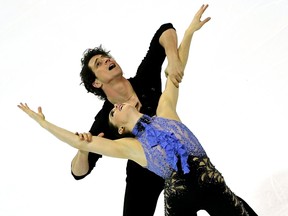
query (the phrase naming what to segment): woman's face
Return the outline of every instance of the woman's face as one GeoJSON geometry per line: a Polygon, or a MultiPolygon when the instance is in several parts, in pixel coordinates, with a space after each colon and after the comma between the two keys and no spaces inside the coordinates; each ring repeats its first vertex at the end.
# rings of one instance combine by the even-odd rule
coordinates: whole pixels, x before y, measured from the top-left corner
{"type": "Polygon", "coordinates": [[[131,112],[137,111],[135,107],[127,103],[122,103],[124,104],[115,104],[113,109],[110,111],[109,116],[109,120],[111,124],[117,127],[125,126],[129,120],[129,118],[131,114],[131,112]]]}

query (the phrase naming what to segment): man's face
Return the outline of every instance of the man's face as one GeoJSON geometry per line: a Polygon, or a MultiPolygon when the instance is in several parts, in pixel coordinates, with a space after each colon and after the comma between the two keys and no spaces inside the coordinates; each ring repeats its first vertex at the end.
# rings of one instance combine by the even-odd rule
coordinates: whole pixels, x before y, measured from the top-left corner
{"type": "Polygon", "coordinates": [[[122,69],[121,68],[114,59],[111,58],[103,55],[94,55],[90,60],[88,64],[88,66],[93,72],[97,78],[96,80],[101,83],[101,85],[105,84],[110,83],[113,79],[123,75],[122,69]]]}

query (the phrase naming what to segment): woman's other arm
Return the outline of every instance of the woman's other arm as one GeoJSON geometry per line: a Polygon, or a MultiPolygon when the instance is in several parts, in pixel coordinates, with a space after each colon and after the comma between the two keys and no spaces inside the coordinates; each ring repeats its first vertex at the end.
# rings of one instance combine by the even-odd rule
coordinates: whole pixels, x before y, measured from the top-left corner
{"type": "MultiPolygon", "coordinates": [[[[157,116],[164,117],[176,120],[180,120],[178,114],[177,116],[176,108],[178,99],[179,89],[173,84],[171,80],[168,75],[168,77],[166,83],[165,89],[162,94],[157,108],[157,113],[156,111],[157,116]]],[[[202,5],[195,15],[192,21],[186,30],[184,36],[180,45],[178,49],[178,53],[179,57],[184,69],[187,63],[189,54],[190,46],[194,32],[200,29],[206,23],[212,18],[208,17],[202,21],[200,20],[208,5],[202,5]]]]}

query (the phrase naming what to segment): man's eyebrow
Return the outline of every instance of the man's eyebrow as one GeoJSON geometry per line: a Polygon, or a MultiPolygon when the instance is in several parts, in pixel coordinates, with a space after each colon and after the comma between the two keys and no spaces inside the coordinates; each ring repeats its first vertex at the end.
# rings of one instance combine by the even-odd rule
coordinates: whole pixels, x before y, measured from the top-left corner
{"type": "Polygon", "coordinates": [[[97,66],[97,63],[100,57],[101,59],[102,55],[101,55],[95,59],[94,64],[95,65],[97,66]]]}

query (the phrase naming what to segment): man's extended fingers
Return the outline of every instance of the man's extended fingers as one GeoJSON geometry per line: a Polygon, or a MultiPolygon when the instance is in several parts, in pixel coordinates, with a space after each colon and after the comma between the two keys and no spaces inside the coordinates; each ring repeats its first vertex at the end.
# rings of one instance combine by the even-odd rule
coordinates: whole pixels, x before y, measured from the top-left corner
{"type": "Polygon", "coordinates": [[[78,136],[80,140],[83,140],[83,135],[80,133],[77,132],[74,134],[78,136]]]}
{"type": "Polygon", "coordinates": [[[80,133],[76,132],[75,135],[79,135],[78,136],[80,140],[84,140],[88,142],[92,141],[92,134],[90,133],[80,133]]]}
{"type": "Polygon", "coordinates": [[[89,134],[85,133],[83,134],[84,138],[85,141],[90,141],[90,137],[89,134]]]}
{"type": "MultiPolygon", "coordinates": [[[[102,132],[98,134],[98,136],[103,137],[104,137],[104,133],[102,132]]],[[[91,136],[92,138],[92,133],[91,136]]]]}
{"type": "MultiPolygon", "coordinates": [[[[172,82],[178,89],[179,85],[179,81],[174,77],[175,78],[171,79],[172,82]]],[[[181,82],[181,81],[180,80],[180,82],[181,82]]]]}

